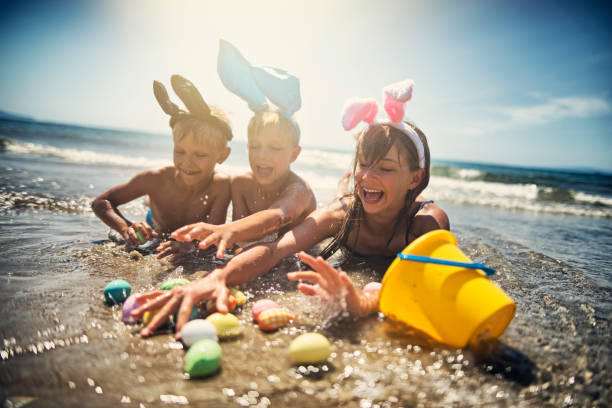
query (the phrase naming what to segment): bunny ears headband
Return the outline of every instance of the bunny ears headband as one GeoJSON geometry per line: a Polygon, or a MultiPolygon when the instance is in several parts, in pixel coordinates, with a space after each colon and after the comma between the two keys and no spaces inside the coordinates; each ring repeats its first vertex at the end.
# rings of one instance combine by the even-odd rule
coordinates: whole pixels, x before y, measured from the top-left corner
{"type": "Polygon", "coordinates": [[[375,99],[365,99],[353,98],[348,100],[343,107],[342,123],[345,130],[351,130],[361,121],[371,124],[384,124],[392,126],[401,131],[410,138],[417,150],[419,161],[419,168],[425,168],[425,151],[424,146],[420,138],[414,129],[406,124],[403,120],[404,112],[404,104],[411,99],[414,85],[414,81],[409,79],[383,87],[384,105],[384,110],[388,113],[388,118],[376,118],[379,108],[375,99]]]}
{"type": "Polygon", "coordinates": [[[219,77],[226,88],[247,102],[250,109],[255,113],[270,110],[269,102],[276,106],[278,112],[284,115],[294,127],[299,142],[300,132],[298,126],[291,117],[301,106],[301,100],[299,79],[286,71],[281,69],[270,67],[256,67],[251,65],[233,45],[226,41],[220,39],[217,69],[219,77]]]}
{"type": "Polygon", "coordinates": [[[197,89],[189,80],[179,75],[172,75],[171,80],[172,88],[183,102],[188,111],[184,111],[171,101],[163,84],[157,81],[153,81],[153,89],[155,97],[164,112],[170,116],[170,126],[172,127],[180,120],[188,118],[196,118],[212,125],[219,129],[228,141],[232,139],[232,134],[230,126],[223,120],[211,114],[210,108],[206,103],[197,89]]]}

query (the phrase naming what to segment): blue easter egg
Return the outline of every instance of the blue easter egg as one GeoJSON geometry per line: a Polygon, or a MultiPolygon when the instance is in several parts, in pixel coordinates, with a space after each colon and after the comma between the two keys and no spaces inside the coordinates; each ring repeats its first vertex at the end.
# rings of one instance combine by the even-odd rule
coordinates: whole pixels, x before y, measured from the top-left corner
{"type": "Polygon", "coordinates": [[[126,300],[129,296],[131,292],[131,287],[129,283],[124,280],[119,279],[111,281],[104,289],[104,296],[107,302],[111,304],[117,304],[122,302],[126,300]]]}

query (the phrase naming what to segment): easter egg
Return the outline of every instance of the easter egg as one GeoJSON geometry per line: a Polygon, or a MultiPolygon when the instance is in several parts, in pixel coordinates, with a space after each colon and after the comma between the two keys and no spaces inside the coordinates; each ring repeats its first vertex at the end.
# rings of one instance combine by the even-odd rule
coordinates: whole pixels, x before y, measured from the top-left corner
{"type": "Polygon", "coordinates": [[[368,285],[367,283],[363,289],[363,291],[379,291],[382,286],[380,282],[369,282],[368,285]]]}
{"type": "Polygon", "coordinates": [[[111,304],[117,304],[122,302],[127,299],[131,292],[131,287],[129,283],[124,280],[119,279],[111,281],[104,289],[104,296],[107,302],[111,304]]]}
{"type": "Polygon", "coordinates": [[[258,317],[257,321],[260,327],[264,330],[275,330],[286,325],[293,320],[297,320],[293,314],[287,310],[282,308],[270,308],[261,312],[258,317]]]}
{"type": "Polygon", "coordinates": [[[122,312],[122,319],[124,323],[131,324],[137,323],[140,319],[130,315],[131,312],[141,306],[147,302],[145,300],[137,301],[135,297],[139,294],[133,294],[127,298],[123,305],[122,312]]]}
{"type": "Polygon", "coordinates": [[[292,341],[289,348],[289,352],[294,362],[298,364],[324,362],[329,356],[331,351],[330,344],[326,337],[318,333],[311,333],[313,332],[300,335],[292,341]]]}
{"type": "Polygon", "coordinates": [[[162,290],[170,290],[175,287],[184,285],[190,283],[190,281],[184,278],[175,278],[177,279],[172,279],[168,280],[161,285],[160,288],[162,290]]]}
{"type": "Polygon", "coordinates": [[[162,309],[155,309],[144,312],[142,319],[144,325],[148,325],[156,314],[160,312],[159,311],[162,309]]]}
{"type": "Polygon", "coordinates": [[[230,292],[236,300],[236,305],[239,306],[245,304],[247,299],[245,295],[240,291],[236,289],[232,288],[229,289],[230,292]]]}
{"type": "MultiPolygon", "coordinates": [[[[216,312],[216,300],[212,299],[209,299],[206,304],[206,308],[207,312],[212,313],[216,312]]],[[[229,302],[227,306],[229,311],[232,312],[235,308],[237,304],[236,298],[232,295],[228,295],[228,302],[229,302]]]]}
{"type": "Polygon", "coordinates": [[[262,299],[257,301],[253,304],[252,309],[253,320],[257,320],[258,317],[260,313],[267,309],[274,308],[280,308],[280,307],[277,303],[272,300],[268,299],[262,299]]]}
{"type": "Polygon", "coordinates": [[[196,319],[190,321],[184,325],[181,331],[180,335],[183,342],[186,346],[190,346],[194,344],[198,341],[204,339],[210,339],[216,341],[218,340],[216,327],[209,321],[201,319],[196,319]]]}
{"type": "Polygon", "coordinates": [[[198,378],[207,376],[217,371],[219,368],[221,357],[221,348],[217,342],[211,339],[202,339],[192,345],[184,356],[184,368],[191,378],[198,378]]]}
{"type": "Polygon", "coordinates": [[[242,331],[242,327],[238,318],[234,315],[229,313],[227,314],[222,314],[217,312],[210,315],[205,319],[214,325],[217,331],[218,337],[222,339],[231,337],[239,335],[242,331]]]}

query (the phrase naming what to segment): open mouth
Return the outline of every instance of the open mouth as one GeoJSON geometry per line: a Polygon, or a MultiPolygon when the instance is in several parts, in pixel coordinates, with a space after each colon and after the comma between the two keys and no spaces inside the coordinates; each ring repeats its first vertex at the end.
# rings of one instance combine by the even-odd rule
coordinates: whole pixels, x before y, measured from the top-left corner
{"type": "Polygon", "coordinates": [[[380,201],[384,195],[384,192],[379,190],[371,189],[366,188],[362,187],[362,197],[365,202],[372,204],[376,203],[380,201]]]}
{"type": "Polygon", "coordinates": [[[195,170],[191,171],[189,170],[181,169],[182,173],[188,176],[193,176],[199,174],[199,171],[195,170]]]}
{"type": "Polygon", "coordinates": [[[273,172],[273,168],[272,167],[264,166],[256,166],[256,170],[257,174],[263,177],[267,177],[271,176],[273,172]]]}

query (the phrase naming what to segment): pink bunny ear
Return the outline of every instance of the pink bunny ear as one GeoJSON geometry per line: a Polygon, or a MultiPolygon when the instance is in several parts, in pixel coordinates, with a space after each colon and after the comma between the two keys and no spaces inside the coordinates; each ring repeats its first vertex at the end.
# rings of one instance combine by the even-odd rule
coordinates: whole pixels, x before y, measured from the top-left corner
{"type": "Polygon", "coordinates": [[[360,99],[354,98],[347,101],[344,106],[343,109],[342,121],[343,127],[347,131],[352,129],[361,121],[371,123],[374,119],[378,111],[378,105],[374,99],[360,99]]]}
{"type": "Polygon", "coordinates": [[[387,86],[382,90],[385,97],[384,108],[393,123],[400,123],[404,116],[404,103],[411,99],[414,84],[413,80],[408,79],[403,81],[392,84],[387,86]]]}

